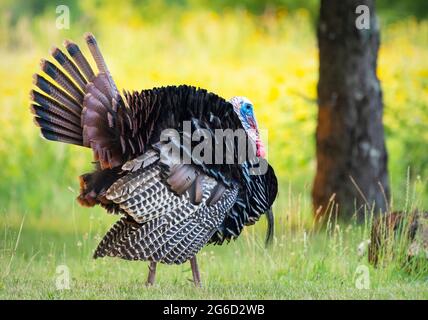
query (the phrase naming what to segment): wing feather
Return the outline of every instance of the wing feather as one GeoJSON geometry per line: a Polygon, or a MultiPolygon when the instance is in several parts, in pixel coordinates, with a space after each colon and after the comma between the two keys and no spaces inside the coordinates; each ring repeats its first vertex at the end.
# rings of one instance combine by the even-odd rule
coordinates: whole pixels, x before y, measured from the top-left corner
{"type": "Polygon", "coordinates": [[[148,155],[144,155],[123,165],[122,169],[129,172],[113,183],[106,193],[106,198],[113,202],[136,223],[130,227],[124,228],[125,220],[120,220],[117,228],[113,227],[106,236],[107,240],[101,242],[95,256],[115,256],[130,260],[148,260],[166,263],[181,263],[189,259],[207,243],[224,219],[227,213],[235,203],[238,193],[238,187],[226,187],[220,182],[200,172],[192,165],[176,165],[171,161],[168,168],[164,168],[165,164],[159,162],[160,158],[153,155],[151,150],[148,155]],[[199,203],[194,203],[194,183],[198,183],[199,197],[199,203]],[[124,235],[115,235],[122,231],[124,235]]]}

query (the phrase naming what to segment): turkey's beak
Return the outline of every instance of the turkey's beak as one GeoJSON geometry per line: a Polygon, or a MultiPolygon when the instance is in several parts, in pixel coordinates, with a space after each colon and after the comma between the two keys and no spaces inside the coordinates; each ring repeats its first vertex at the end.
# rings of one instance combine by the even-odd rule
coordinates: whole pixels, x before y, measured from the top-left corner
{"type": "Polygon", "coordinates": [[[247,117],[247,121],[251,129],[254,130],[258,135],[258,129],[257,124],[255,120],[252,116],[248,116],[250,117],[247,117]]]}

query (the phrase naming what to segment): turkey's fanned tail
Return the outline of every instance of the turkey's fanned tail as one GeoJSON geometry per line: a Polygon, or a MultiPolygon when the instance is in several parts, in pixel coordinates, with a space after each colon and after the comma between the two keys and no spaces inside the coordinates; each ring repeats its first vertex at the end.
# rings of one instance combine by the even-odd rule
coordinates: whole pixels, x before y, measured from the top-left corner
{"type": "Polygon", "coordinates": [[[116,167],[143,150],[142,142],[136,147],[132,139],[125,139],[133,126],[132,121],[125,106],[125,102],[120,95],[108,69],[94,36],[88,33],[85,37],[86,42],[98,69],[98,73],[95,73],[78,46],[72,42],[67,40],[63,43],[69,55],[55,47],[51,51],[51,55],[60,66],[43,59],[41,63],[41,69],[51,80],[39,74],[34,75],[34,84],[40,91],[32,90],[30,95],[33,102],[31,109],[35,117],[35,122],[41,129],[42,136],[49,140],[58,141],[92,148],[95,160],[99,162],[101,169],[116,167]]]}

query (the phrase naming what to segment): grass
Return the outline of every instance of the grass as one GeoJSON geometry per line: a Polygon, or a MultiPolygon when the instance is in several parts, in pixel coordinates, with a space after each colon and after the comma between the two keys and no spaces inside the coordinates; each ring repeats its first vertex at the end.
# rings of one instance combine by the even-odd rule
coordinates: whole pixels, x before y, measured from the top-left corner
{"type": "MultiPolygon", "coordinates": [[[[383,258],[389,263],[375,269],[367,262],[367,254],[359,255],[357,249],[360,243],[369,238],[370,225],[340,225],[331,223],[326,230],[316,232],[313,228],[297,223],[292,226],[286,222],[290,217],[286,215],[276,217],[277,235],[272,248],[266,249],[263,243],[265,223],[264,218],[257,226],[247,228],[238,240],[222,246],[206,246],[198,256],[204,287],[200,289],[194,288],[191,282],[191,271],[188,263],[178,266],[159,265],[156,286],[148,288],[144,285],[147,274],[147,263],[108,258],[92,260],[92,253],[101,237],[115,218],[106,216],[101,210],[75,208],[68,217],[57,217],[54,212],[44,215],[42,219],[34,219],[29,214],[23,216],[4,212],[1,217],[4,227],[1,232],[2,245],[0,255],[0,299],[7,299],[428,299],[428,268],[426,264],[412,272],[403,267],[399,259],[383,258]],[[62,272],[61,265],[67,266],[70,276],[70,290],[57,290],[56,283],[62,272]],[[369,287],[357,285],[366,269],[369,277],[362,280],[369,287]]],[[[303,206],[296,209],[302,212],[309,209],[303,206]]]]}
{"type": "MultiPolygon", "coordinates": [[[[59,299],[134,298],[244,298],[370,299],[375,298],[428,299],[427,268],[414,272],[405,271],[398,258],[378,269],[368,265],[367,257],[356,254],[358,245],[369,238],[370,225],[330,225],[328,230],[314,231],[310,201],[310,189],[315,170],[314,137],[316,122],[317,45],[312,21],[307,10],[269,12],[259,15],[235,9],[214,12],[200,5],[186,11],[156,3],[135,8],[117,2],[75,1],[71,9],[71,27],[68,31],[55,28],[55,3],[44,3],[45,11],[35,16],[20,14],[19,4],[30,11],[25,2],[8,1],[0,6],[0,78],[8,81],[0,81],[0,277],[0,299],[25,298],[59,299]],[[82,36],[85,31],[94,31],[118,86],[131,90],[171,84],[185,83],[206,88],[227,98],[236,95],[247,95],[254,103],[260,128],[269,128],[267,140],[269,158],[280,181],[279,196],[275,204],[276,236],[273,248],[265,250],[263,244],[265,220],[247,229],[237,241],[220,247],[208,246],[198,255],[204,287],[196,290],[188,280],[191,276],[189,265],[159,267],[157,284],[152,288],[143,287],[148,270],[146,263],[110,259],[92,260],[92,253],[100,239],[115,219],[99,209],[83,209],[76,205],[77,175],[92,170],[90,151],[75,147],[46,142],[40,138],[28,110],[32,74],[38,70],[39,59],[47,56],[50,45],[61,45],[63,39],[72,38],[84,48],[82,36]],[[58,291],[55,286],[57,266],[65,264],[69,268],[71,277],[70,290],[58,291]],[[370,290],[360,290],[355,287],[361,266],[369,268],[370,290]],[[9,11],[8,4],[13,2],[17,5],[9,11]]],[[[394,197],[393,207],[411,212],[415,208],[426,208],[428,204],[428,160],[426,151],[428,114],[428,22],[407,18],[382,27],[382,39],[378,70],[384,92],[386,137],[389,154],[389,167],[394,197]]]]}

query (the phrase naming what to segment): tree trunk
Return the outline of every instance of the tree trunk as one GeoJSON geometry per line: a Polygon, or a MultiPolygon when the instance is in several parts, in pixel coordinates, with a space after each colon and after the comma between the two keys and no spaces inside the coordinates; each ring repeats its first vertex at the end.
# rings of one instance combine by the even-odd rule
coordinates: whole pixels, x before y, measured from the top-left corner
{"type": "Polygon", "coordinates": [[[355,214],[360,222],[371,209],[375,214],[387,210],[389,195],[389,188],[387,166],[387,153],[384,141],[382,91],[376,74],[377,60],[380,38],[373,0],[322,0],[318,25],[319,65],[318,101],[319,108],[316,141],[317,170],[312,193],[315,214],[318,219],[330,213],[337,214],[342,218],[349,218],[355,214]],[[355,21],[362,13],[356,14],[356,7],[364,4],[370,9],[370,29],[358,29],[355,21]]]}

